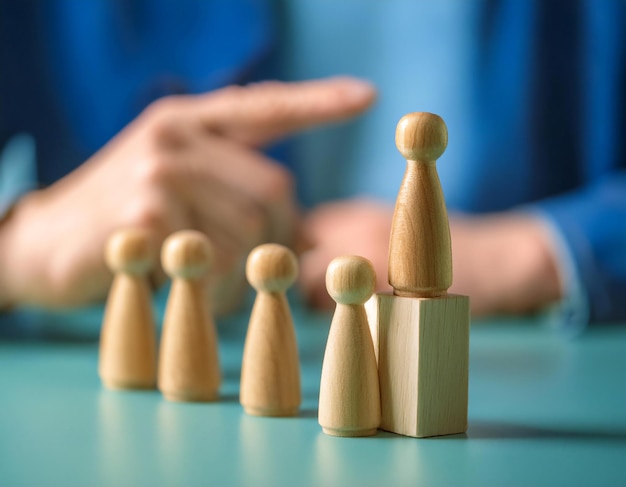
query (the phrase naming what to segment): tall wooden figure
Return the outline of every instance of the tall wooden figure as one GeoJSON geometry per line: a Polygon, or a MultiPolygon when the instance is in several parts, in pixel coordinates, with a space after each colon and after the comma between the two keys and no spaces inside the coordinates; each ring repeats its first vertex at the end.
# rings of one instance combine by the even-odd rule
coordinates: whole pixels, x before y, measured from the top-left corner
{"type": "Polygon", "coordinates": [[[436,161],[445,151],[447,144],[447,127],[439,116],[428,113],[411,113],[401,118],[396,131],[396,146],[407,161],[407,168],[397,199],[390,239],[389,256],[389,282],[395,291],[393,295],[377,294],[366,305],[378,362],[382,410],[381,429],[409,436],[422,437],[461,433],[467,430],[469,335],[469,297],[446,293],[452,282],[452,262],[449,223],[442,191],[436,169],[436,161]]]}
{"type": "Polygon", "coordinates": [[[109,388],[119,389],[136,388],[153,388],[156,384],[156,335],[151,303],[151,296],[147,276],[154,264],[155,256],[148,234],[140,229],[126,229],[114,233],[108,240],[105,253],[105,259],[108,266],[115,274],[106,305],[101,334],[99,364],[99,374],[104,385],[109,388]]]}
{"type": "Polygon", "coordinates": [[[208,282],[208,274],[213,263],[213,249],[207,237],[200,232],[189,230],[176,232],[165,240],[162,250],[162,264],[164,269],[173,280],[167,303],[163,325],[159,365],[158,384],[165,398],[174,401],[216,401],[221,378],[218,353],[216,330],[209,303],[208,282]]]}
{"type": "Polygon", "coordinates": [[[286,247],[276,244],[264,244],[254,249],[249,255],[246,266],[246,273],[249,283],[258,291],[252,311],[244,347],[241,378],[240,401],[246,413],[258,416],[292,416],[297,414],[301,402],[300,371],[296,338],[292,317],[285,293],[297,277],[298,267],[295,255],[286,247]]]}
{"type": "Polygon", "coordinates": [[[380,424],[381,414],[379,383],[375,353],[364,307],[364,303],[371,297],[375,287],[375,272],[371,263],[366,259],[356,256],[347,256],[334,259],[327,268],[326,283],[328,292],[337,303],[330,330],[323,362],[320,390],[319,407],[319,422],[326,434],[345,437],[370,436],[375,434],[380,424]]]}

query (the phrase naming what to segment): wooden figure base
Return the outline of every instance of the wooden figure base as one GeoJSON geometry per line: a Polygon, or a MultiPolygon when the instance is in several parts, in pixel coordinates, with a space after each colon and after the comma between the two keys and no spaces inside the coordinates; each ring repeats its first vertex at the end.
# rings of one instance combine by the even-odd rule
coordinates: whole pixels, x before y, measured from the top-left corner
{"type": "Polygon", "coordinates": [[[336,429],[323,427],[322,429],[324,433],[330,436],[343,437],[364,437],[373,436],[377,433],[378,429],[374,428],[362,430],[350,430],[336,429]]]}
{"type": "Polygon", "coordinates": [[[111,390],[149,390],[156,389],[156,381],[152,383],[140,382],[122,382],[115,380],[111,380],[103,377],[101,380],[104,387],[111,390]]]}
{"type": "Polygon", "coordinates": [[[467,430],[469,335],[470,322],[469,297],[452,294],[436,298],[423,298],[403,297],[386,294],[376,294],[365,304],[378,364],[381,399],[381,429],[395,433],[418,438],[463,433],[467,430]]]}

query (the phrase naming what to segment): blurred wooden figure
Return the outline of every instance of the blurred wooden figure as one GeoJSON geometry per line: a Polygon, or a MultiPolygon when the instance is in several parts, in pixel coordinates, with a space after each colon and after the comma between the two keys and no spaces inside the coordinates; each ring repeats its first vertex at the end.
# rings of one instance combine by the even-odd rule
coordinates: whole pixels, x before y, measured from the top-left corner
{"type": "Polygon", "coordinates": [[[299,271],[295,254],[285,247],[277,244],[264,244],[254,249],[247,258],[246,271],[247,279],[258,293],[252,310],[244,348],[241,377],[240,401],[247,414],[259,416],[292,416],[297,414],[301,403],[300,372],[297,344],[293,322],[288,302],[285,293],[294,282],[299,271]]]}
{"type": "Polygon", "coordinates": [[[365,258],[354,256],[334,258],[327,269],[326,284],[328,292],[337,303],[330,330],[323,363],[319,403],[319,422],[326,434],[345,437],[370,436],[375,434],[380,424],[381,416],[379,381],[375,354],[364,305],[374,292],[376,279],[372,264],[365,258]]]}
{"type": "Polygon", "coordinates": [[[394,295],[377,294],[366,305],[378,362],[382,410],[381,429],[416,437],[434,436],[466,432],[467,427],[469,337],[469,297],[450,295],[446,292],[452,283],[452,259],[449,224],[443,195],[436,169],[436,159],[442,155],[447,145],[447,129],[441,117],[428,113],[411,113],[401,118],[396,131],[396,146],[407,161],[407,169],[397,199],[390,239],[389,262],[389,282],[394,289],[394,295]]]}
{"type": "Polygon", "coordinates": [[[101,333],[99,363],[99,374],[104,385],[113,389],[153,388],[156,384],[156,335],[152,307],[150,290],[147,277],[154,264],[155,254],[148,233],[141,229],[124,229],[113,234],[106,243],[105,260],[111,271],[115,274],[106,305],[101,333]]]}
{"type": "Polygon", "coordinates": [[[173,234],[165,240],[162,250],[162,264],[165,271],[173,280],[165,311],[161,344],[158,381],[159,388],[166,399],[174,401],[212,401],[217,399],[221,379],[220,372],[216,330],[209,303],[208,276],[213,264],[213,249],[207,237],[198,231],[184,230],[173,234]]]}

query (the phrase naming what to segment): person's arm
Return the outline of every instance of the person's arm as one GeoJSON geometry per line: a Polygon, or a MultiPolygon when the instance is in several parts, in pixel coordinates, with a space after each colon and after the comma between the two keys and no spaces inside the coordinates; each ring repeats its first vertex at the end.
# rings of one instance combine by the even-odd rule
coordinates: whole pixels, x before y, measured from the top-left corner
{"type": "MultiPolygon", "coordinates": [[[[276,139],[305,128],[355,115],[369,106],[375,97],[374,89],[367,83],[346,77],[301,83],[264,83],[243,87],[228,88],[204,95],[169,97],[156,102],[82,166],[50,187],[27,194],[16,203],[8,217],[0,223],[0,303],[26,304],[55,307],[77,306],[100,300],[106,295],[111,277],[104,264],[103,254],[104,242],[117,228],[137,226],[147,228],[158,246],[171,232],[184,228],[194,228],[206,232],[216,248],[217,271],[223,278],[241,267],[241,263],[251,248],[264,241],[286,242],[293,238],[297,215],[291,174],[284,167],[262,154],[260,148],[276,139]]],[[[152,278],[158,283],[166,277],[158,271],[152,278]]]]}

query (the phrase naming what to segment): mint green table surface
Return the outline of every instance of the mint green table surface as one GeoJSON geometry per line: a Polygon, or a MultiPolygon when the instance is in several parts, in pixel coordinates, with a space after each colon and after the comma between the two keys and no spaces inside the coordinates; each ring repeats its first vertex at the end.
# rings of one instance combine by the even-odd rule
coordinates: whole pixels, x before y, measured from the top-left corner
{"type": "Polygon", "coordinates": [[[206,404],[167,403],[158,392],[113,392],[102,389],[97,376],[97,345],[92,342],[50,342],[0,341],[0,486],[158,486],[233,485],[288,486],[325,485],[392,486],[410,485],[543,486],[626,486],[626,327],[602,327],[571,340],[533,322],[474,323],[471,335],[469,426],[468,434],[420,440],[381,432],[373,438],[351,439],[329,437],[323,434],[315,419],[321,365],[330,316],[295,312],[302,365],[303,401],[301,416],[289,419],[260,418],[245,416],[237,400],[241,354],[246,325],[244,316],[219,326],[223,382],[221,402],[206,404]]]}

